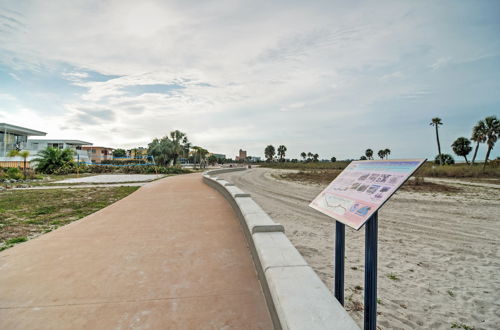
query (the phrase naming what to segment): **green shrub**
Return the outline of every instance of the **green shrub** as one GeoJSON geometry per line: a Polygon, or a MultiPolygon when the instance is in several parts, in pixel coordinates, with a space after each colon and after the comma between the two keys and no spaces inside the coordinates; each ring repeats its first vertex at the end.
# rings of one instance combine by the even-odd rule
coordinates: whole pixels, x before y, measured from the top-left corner
{"type": "Polygon", "coordinates": [[[102,159],[101,164],[118,165],[127,165],[144,164],[148,162],[146,159],[113,159],[111,160],[103,160],[102,159]]]}
{"type": "Polygon", "coordinates": [[[23,178],[23,175],[21,171],[17,168],[8,168],[6,172],[6,174],[7,178],[17,180],[19,180],[23,178]]]}

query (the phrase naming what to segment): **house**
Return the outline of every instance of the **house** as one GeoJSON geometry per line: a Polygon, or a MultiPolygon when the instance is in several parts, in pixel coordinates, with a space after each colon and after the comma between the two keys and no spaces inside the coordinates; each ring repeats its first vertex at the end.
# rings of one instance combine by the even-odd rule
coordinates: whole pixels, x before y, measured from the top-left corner
{"type": "Polygon", "coordinates": [[[144,158],[148,156],[148,149],[144,147],[139,147],[133,149],[127,150],[127,155],[129,158],[140,159],[144,158]]]}
{"type": "MultiPolygon", "coordinates": [[[[27,150],[28,136],[45,136],[47,133],[40,131],[4,123],[0,123],[0,167],[19,167],[20,161],[22,161],[22,157],[7,157],[12,150],[27,150]]],[[[34,158],[34,154],[30,151],[31,155],[27,160],[34,158]]]]}
{"type": "Polygon", "coordinates": [[[60,149],[71,149],[75,152],[74,155],[74,160],[78,162],[85,162],[87,163],[91,161],[89,153],[81,147],[88,145],[92,145],[92,143],[84,141],[78,140],[54,139],[28,139],[27,147],[26,150],[29,150],[31,154],[36,155],[39,151],[44,150],[49,147],[60,149]]]}
{"type": "Polygon", "coordinates": [[[106,147],[100,146],[94,146],[91,145],[87,146],[82,146],[82,150],[83,150],[87,151],[90,157],[90,161],[93,163],[99,164],[104,160],[112,160],[113,158],[112,151],[113,153],[113,148],[106,147]]]}

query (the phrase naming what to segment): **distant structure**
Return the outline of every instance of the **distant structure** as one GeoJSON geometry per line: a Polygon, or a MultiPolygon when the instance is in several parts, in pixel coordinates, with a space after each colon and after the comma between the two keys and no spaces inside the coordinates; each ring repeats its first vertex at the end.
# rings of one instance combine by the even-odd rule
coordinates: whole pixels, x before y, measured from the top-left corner
{"type": "Polygon", "coordinates": [[[239,156],[236,156],[235,159],[237,161],[241,160],[245,161],[247,158],[247,151],[240,149],[239,152],[239,156]]]}

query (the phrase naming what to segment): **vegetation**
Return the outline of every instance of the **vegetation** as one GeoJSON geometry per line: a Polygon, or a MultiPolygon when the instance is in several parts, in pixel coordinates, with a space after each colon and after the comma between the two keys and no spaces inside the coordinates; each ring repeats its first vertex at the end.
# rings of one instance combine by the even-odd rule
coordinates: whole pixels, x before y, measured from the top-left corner
{"type": "Polygon", "coordinates": [[[74,151],[70,149],[64,149],[64,150],[56,148],[49,147],[46,149],[41,151],[36,155],[39,156],[31,161],[36,162],[36,170],[42,173],[49,174],[64,174],[71,173],[75,171],[75,163],[73,159],[74,151]]]}
{"type": "Polygon", "coordinates": [[[451,155],[447,154],[437,154],[434,161],[436,165],[451,165],[455,163],[454,159],[451,155]]]}
{"type": "Polygon", "coordinates": [[[371,149],[366,149],[365,153],[366,159],[371,160],[373,159],[373,150],[371,149]]]}
{"type": "Polygon", "coordinates": [[[470,140],[464,137],[460,137],[455,140],[451,146],[454,153],[458,156],[464,157],[466,164],[469,164],[467,157],[467,156],[470,152],[472,149],[470,140]]]}
{"type": "Polygon", "coordinates": [[[126,150],[122,149],[115,149],[112,154],[114,158],[115,157],[126,157],[126,150]]]}
{"type": "MultiPolygon", "coordinates": [[[[382,159],[388,159],[389,154],[391,153],[390,149],[386,148],[387,149],[379,150],[377,154],[378,154],[378,156],[382,159]]],[[[369,148],[368,150],[370,150],[369,148]]],[[[372,158],[373,160],[373,157],[372,158]]]]}
{"type": "Polygon", "coordinates": [[[30,152],[26,150],[22,151],[16,150],[11,150],[8,155],[10,157],[14,157],[19,156],[23,158],[23,171],[24,177],[26,177],[27,165],[27,157],[29,157],[30,153],[30,152]]]}
{"type": "Polygon", "coordinates": [[[95,212],[124,197],[135,191],[138,187],[107,187],[96,189],[61,189],[39,190],[17,190],[0,192],[0,250],[8,248],[15,244],[23,242],[28,239],[50,231],[95,212]]]}
{"type": "Polygon", "coordinates": [[[206,167],[206,157],[208,153],[208,150],[198,146],[193,146],[192,149],[193,150],[191,153],[193,157],[193,162],[195,166],[195,168],[198,163],[201,169],[206,167]]]}
{"type": "Polygon", "coordinates": [[[280,145],[277,150],[277,152],[279,159],[280,162],[284,162],[285,161],[285,157],[287,149],[286,146],[282,145],[280,145]]]}
{"type": "Polygon", "coordinates": [[[483,120],[480,120],[473,128],[473,130],[471,140],[477,143],[476,144],[476,145],[473,157],[471,163],[473,165],[475,161],[479,147],[480,143],[484,143],[486,140],[486,133],[485,124],[483,120]]]}
{"type": "Polygon", "coordinates": [[[498,137],[500,134],[500,121],[495,117],[497,116],[489,116],[484,119],[485,127],[485,132],[484,130],[485,135],[486,143],[488,147],[485,159],[483,166],[483,171],[488,161],[490,153],[494,146],[494,145],[498,139],[498,137]]]}
{"type": "Polygon", "coordinates": [[[439,158],[438,159],[440,163],[440,165],[443,165],[445,163],[442,161],[441,154],[442,154],[441,151],[440,143],[439,139],[438,128],[440,125],[443,125],[442,120],[438,117],[434,117],[436,118],[432,118],[430,125],[435,127],[436,138],[437,142],[438,150],[438,154],[439,158]]]}
{"type": "Polygon", "coordinates": [[[155,138],[152,142],[148,144],[148,154],[154,156],[155,162],[159,165],[167,166],[171,164],[175,166],[178,162],[180,156],[188,157],[191,146],[185,133],[176,130],[171,132],[169,136],[165,136],[161,139],[155,138]]]}
{"type": "Polygon", "coordinates": [[[454,321],[451,325],[451,328],[461,329],[468,330],[474,330],[474,327],[469,326],[463,323],[455,322],[454,321]]]}
{"type": "Polygon", "coordinates": [[[274,158],[275,154],[275,150],[274,146],[270,145],[268,145],[265,149],[264,153],[266,158],[266,159],[267,162],[271,162],[274,158]]]}

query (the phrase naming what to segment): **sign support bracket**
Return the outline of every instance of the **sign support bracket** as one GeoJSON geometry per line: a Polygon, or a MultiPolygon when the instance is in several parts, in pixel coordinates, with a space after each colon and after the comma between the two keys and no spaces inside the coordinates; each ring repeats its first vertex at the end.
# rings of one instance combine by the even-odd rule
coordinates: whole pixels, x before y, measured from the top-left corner
{"type": "Polygon", "coordinates": [[[378,229],[378,210],[370,217],[365,226],[365,283],[364,306],[364,330],[376,330],[377,304],[377,251],[378,229]]]}
{"type": "Polygon", "coordinates": [[[336,237],[335,244],[335,263],[334,286],[334,293],[336,298],[342,306],[344,303],[344,277],[345,255],[345,225],[337,220],[335,233],[336,237]]]}

